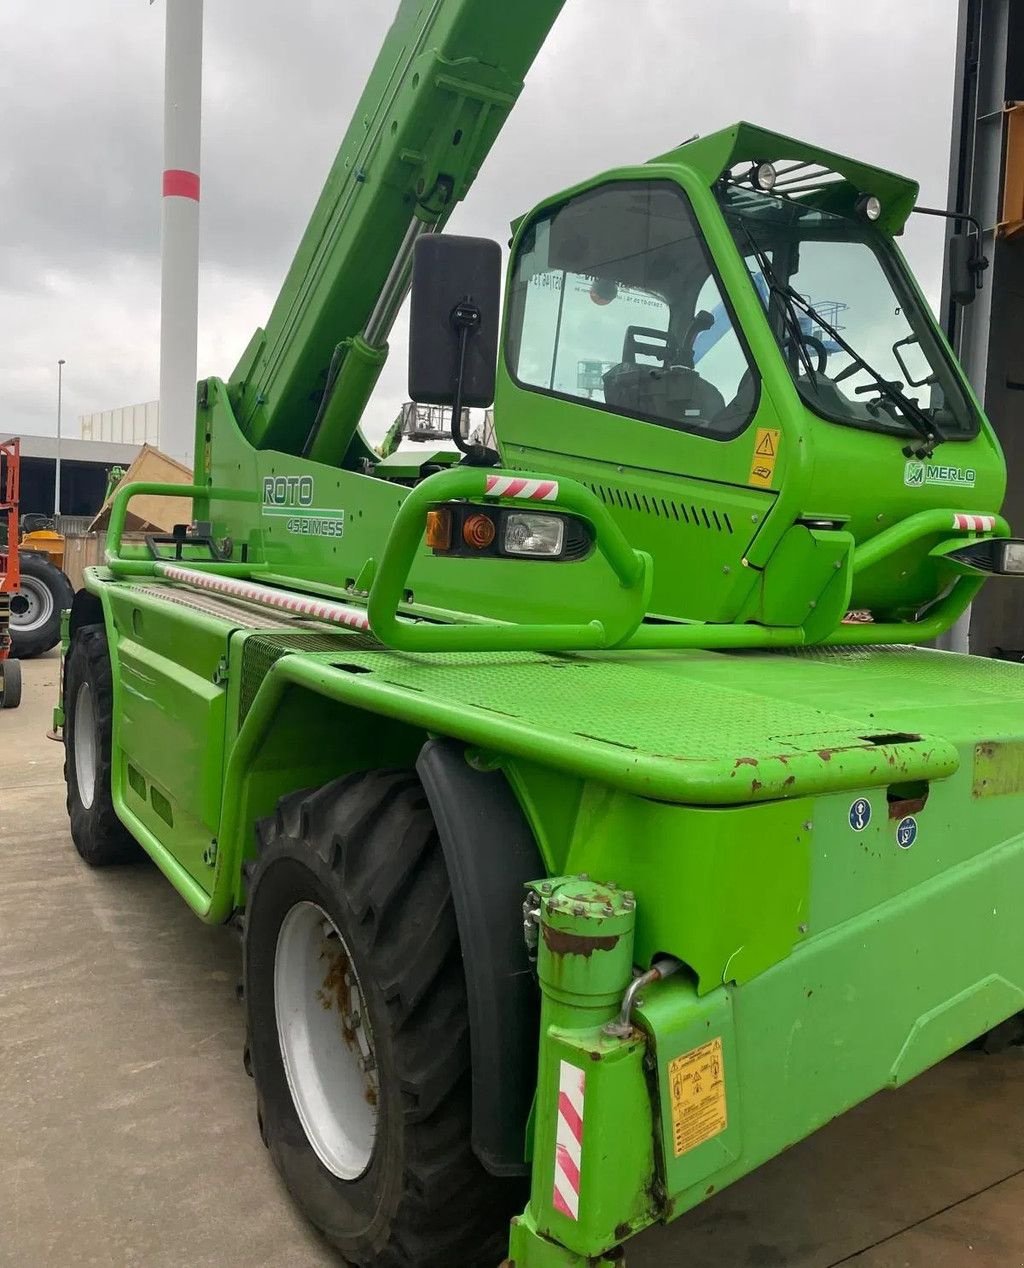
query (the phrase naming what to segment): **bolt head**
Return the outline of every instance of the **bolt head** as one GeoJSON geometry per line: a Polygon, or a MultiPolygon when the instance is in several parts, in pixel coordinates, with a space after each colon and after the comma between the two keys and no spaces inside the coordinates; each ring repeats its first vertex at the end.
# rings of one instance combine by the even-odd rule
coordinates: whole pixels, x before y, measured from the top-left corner
{"type": "Polygon", "coordinates": [[[586,913],[586,909],[583,903],[574,903],[572,910],[573,915],[580,917],[584,916],[586,913]]]}
{"type": "Polygon", "coordinates": [[[540,887],[542,894],[550,894],[552,891],[552,885],[550,881],[543,881],[540,887]]]}

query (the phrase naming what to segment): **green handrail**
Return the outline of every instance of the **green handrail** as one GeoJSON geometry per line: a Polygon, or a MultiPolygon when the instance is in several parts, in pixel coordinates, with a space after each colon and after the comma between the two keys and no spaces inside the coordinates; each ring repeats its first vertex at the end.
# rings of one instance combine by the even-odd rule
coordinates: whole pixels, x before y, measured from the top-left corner
{"type": "MultiPolygon", "coordinates": [[[[142,495],[194,498],[198,497],[237,501],[256,501],[256,494],[206,485],[142,481],[124,485],[116,491],[111,502],[105,551],[105,564],[114,575],[156,576],[156,560],[126,559],[120,555],[128,504],[132,498],[142,495]]],[[[189,565],[229,576],[248,577],[252,570],[248,565],[204,561],[189,561],[189,565]]]]}

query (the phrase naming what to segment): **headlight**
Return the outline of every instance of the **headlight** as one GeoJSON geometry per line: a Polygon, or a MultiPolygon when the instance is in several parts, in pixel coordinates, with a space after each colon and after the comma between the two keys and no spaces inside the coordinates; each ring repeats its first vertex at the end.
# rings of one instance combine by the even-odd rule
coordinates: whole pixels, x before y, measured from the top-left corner
{"type": "Polygon", "coordinates": [[[432,507],[426,514],[425,543],[435,556],[470,558],[500,558],[560,562],[575,562],[588,558],[594,550],[593,528],[579,516],[557,512],[540,512],[454,501],[432,507]]]}
{"type": "Polygon", "coordinates": [[[503,548],[506,554],[539,558],[559,556],[562,552],[564,537],[564,519],[559,516],[526,512],[513,512],[505,516],[503,548]]]}
{"type": "Polygon", "coordinates": [[[961,572],[977,575],[982,574],[1024,577],[1024,539],[985,538],[962,545],[943,544],[932,553],[952,564],[961,572]]]}
{"type": "Polygon", "coordinates": [[[1024,541],[1014,540],[1005,540],[1001,543],[1002,549],[1001,567],[997,571],[1009,575],[1019,575],[1024,574],[1024,541]]]}

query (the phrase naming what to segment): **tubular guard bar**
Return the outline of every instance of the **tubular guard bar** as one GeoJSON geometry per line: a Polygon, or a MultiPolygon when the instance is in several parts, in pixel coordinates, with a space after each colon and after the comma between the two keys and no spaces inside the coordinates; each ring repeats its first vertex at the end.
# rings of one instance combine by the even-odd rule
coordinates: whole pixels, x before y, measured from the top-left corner
{"type": "MultiPolygon", "coordinates": [[[[947,592],[912,621],[839,626],[822,639],[810,640],[803,628],[753,624],[644,624],[654,565],[647,553],[633,549],[606,507],[585,487],[572,479],[555,480],[527,473],[462,467],[435,474],[410,491],[393,522],[368,600],[367,613],[373,633],[386,645],[399,650],[427,652],[548,651],[602,649],[728,649],[861,644],[924,643],[942,634],[963,613],[986,578],[960,575],[947,592]],[[408,575],[422,542],[427,510],[441,502],[459,500],[529,501],[574,513],[589,521],[595,531],[597,547],[630,599],[628,616],[613,626],[597,617],[583,624],[446,623],[411,620],[398,615],[408,575]]],[[[853,575],[864,572],[892,554],[931,536],[1009,537],[1010,529],[1003,517],[936,508],[907,517],[858,546],[852,556],[853,575]]],[[[120,548],[128,502],[138,494],[255,501],[255,494],[208,486],[138,483],[119,488],[112,501],[105,562],[114,576],[157,576],[160,570],[155,562],[121,557],[120,548]]],[[[189,561],[189,567],[204,573],[259,581],[261,569],[248,564],[189,561]]]]}
{"type": "Polygon", "coordinates": [[[395,518],[368,600],[368,613],[374,634],[388,646],[406,651],[562,650],[613,647],[627,639],[643,621],[649,596],[652,562],[647,554],[633,549],[601,501],[585,487],[573,480],[556,481],[517,472],[468,467],[437,473],[412,489],[395,518]],[[597,617],[586,624],[413,624],[400,621],[397,612],[403,597],[405,583],[422,540],[427,510],[441,502],[485,498],[534,501],[575,513],[589,521],[595,530],[597,547],[633,601],[629,618],[620,628],[610,628],[597,617]]]}

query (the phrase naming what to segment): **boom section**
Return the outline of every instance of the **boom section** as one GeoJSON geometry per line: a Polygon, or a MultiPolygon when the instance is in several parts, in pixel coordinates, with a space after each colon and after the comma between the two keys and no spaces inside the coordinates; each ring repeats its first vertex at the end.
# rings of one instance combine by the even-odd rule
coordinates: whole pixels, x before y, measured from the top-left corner
{"type": "Polygon", "coordinates": [[[419,233],[439,230],[469,188],[523,88],[523,80],[565,0],[520,0],[514,5],[495,5],[492,0],[402,0],[265,329],[257,330],[228,384],[236,417],[251,445],[342,463],[387,354],[387,338],[408,287],[412,245],[419,233]]]}

